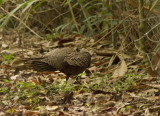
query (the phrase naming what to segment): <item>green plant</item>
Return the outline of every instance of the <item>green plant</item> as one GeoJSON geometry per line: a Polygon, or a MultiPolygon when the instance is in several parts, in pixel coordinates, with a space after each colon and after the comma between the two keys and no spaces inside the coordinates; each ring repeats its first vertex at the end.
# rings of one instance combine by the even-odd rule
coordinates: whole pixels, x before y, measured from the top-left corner
{"type": "Polygon", "coordinates": [[[33,105],[33,106],[39,103],[40,101],[39,96],[37,96],[32,99],[30,98],[29,100],[31,105],[33,105]]]}
{"type": "Polygon", "coordinates": [[[18,91],[18,95],[22,98],[33,97],[31,96],[36,95],[40,93],[41,93],[42,86],[33,84],[34,83],[24,82],[26,83],[18,82],[15,87],[16,87],[18,91]]]}
{"type": "Polygon", "coordinates": [[[10,109],[6,110],[6,113],[13,114],[14,112],[14,108],[8,108],[10,109]]]}
{"type": "Polygon", "coordinates": [[[10,64],[14,59],[13,54],[9,53],[7,55],[1,54],[1,55],[3,58],[3,62],[0,64],[10,64]]]}
{"type": "Polygon", "coordinates": [[[2,81],[6,83],[9,82],[11,82],[7,79],[2,79],[2,81]]]}
{"type": "Polygon", "coordinates": [[[142,76],[144,76],[144,74],[135,75],[131,73],[126,74],[124,77],[123,77],[118,80],[116,81],[118,82],[112,83],[114,84],[110,86],[112,86],[112,91],[115,92],[119,92],[126,91],[137,81],[135,80],[141,79],[142,76]]]}
{"type": "Polygon", "coordinates": [[[91,77],[89,80],[89,86],[88,84],[89,88],[95,89],[93,90],[98,90],[96,89],[100,90],[99,89],[107,91],[107,90],[109,87],[108,83],[109,75],[107,74],[102,77],[98,77],[101,75],[98,74],[94,75],[93,73],[91,77]]]}
{"type": "Polygon", "coordinates": [[[49,94],[53,95],[51,94],[56,93],[60,92],[57,90],[59,90],[59,86],[58,85],[60,84],[56,84],[56,86],[55,86],[51,84],[47,89],[49,94]]]}
{"type": "Polygon", "coordinates": [[[123,112],[127,110],[131,109],[131,106],[127,105],[126,106],[118,110],[120,111],[117,112],[123,112]]]}
{"type": "Polygon", "coordinates": [[[53,30],[49,30],[49,29],[48,30],[50,33],[49,34],[46,34],[46,37],[47,39],[52,39],[52,38],[60,38],[61,37],[60,33],[58,32],[59,31],[54,29],[53,30]],[[51,33],[51,34],[50,34],[51,33]]]}
{"type": "Polygon", "coordinates": [[[89,79],[89,83],[87,84],[88,83],[84,83],[81,85],[81,89],[88,90],[86,89],[90,88],[94,90],[101,90],[106,92],[110,91],[108,92],[112,92],[116,93],[129,90],[130,88],[136,81],[137,80],[141,79],[142,76],[145,76],[143,74],[135,75],[131,73],[127,73],[129,74],[123,75],[125,76],[121,78],[116,80],[115,82],[111,82],[111,80],[109,80],[109,77],[111,77],[107,74],[102,77],[99,77],[99,75],[92,75],[94,76],[89,79]]]}
{"type": "MultiPolygon", "coordinates": [[[[20,25],[22,23],[24,19],[26,19],[31,12],[40,5],[44,2],[46,1],[44,0],[31,0],[27,1],[18,5],[17,7],[7,14],[7,15],[0,19],[1,26],[5,26],[10,19],[12,15],[13,17],[13,14],[19,10],[19,9],[24,8],[21,12],[21,15],[26,12],[27,12],[23,18],[20,22],[20,25]],[[31,7],[33,8],[30,8],[31,7]]],[[[0,3],[2,3],[1,1],[0,3]]]]}
{"type": "Polygon", "coordinates": [[[10,91],[6,88],[0,88],[0,92],[1,94],[4,93],[8,93],[10,91]]]}

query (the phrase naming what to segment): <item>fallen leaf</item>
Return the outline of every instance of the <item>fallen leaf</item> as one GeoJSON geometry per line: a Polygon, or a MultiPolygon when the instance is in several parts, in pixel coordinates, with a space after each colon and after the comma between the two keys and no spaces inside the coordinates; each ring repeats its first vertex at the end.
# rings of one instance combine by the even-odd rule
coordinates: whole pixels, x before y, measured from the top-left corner
{"type": "Polygon", "coordinates": [[[57,110],[58,108],[58,106],[46,106],[46,110],[53,111],[53,110],[57,110]]]}
{"type": "Polygon", "coordinates": [[[118,65],[118,67],[113,73],[112,77],[116,78],[117,77],[121,77],[126,73],[128,69],[127,70],[127,66],[124,60],[121,60],[121,63],[119,67],[118,65]]]}

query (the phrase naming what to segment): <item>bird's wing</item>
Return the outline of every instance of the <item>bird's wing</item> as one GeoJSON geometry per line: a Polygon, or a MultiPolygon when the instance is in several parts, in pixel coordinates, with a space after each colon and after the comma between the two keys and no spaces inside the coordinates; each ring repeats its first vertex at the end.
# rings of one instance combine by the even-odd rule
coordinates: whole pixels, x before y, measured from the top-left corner
{"type": "Polygon", "coordinates": [[[74,53],[71,53],[65,57],[64,62],[65,62],[70,65],[75,66],[84,67],[88,67],[90,63],[90,59],[89,61],[88,57],[84,56],[84,55],[77,52],[72,52],[74,53]]]}
{"type": "Polygon", "coordinates": [[[72,49],[68,48],[62,48],[60,49],[56,49],[48,53],[44,56],[45,58],[44,57],[43,62],[47,63],[54,67],[58,70],[62,70],[64,63],[64,59],[66,55],[73,51],[72,49]]]}

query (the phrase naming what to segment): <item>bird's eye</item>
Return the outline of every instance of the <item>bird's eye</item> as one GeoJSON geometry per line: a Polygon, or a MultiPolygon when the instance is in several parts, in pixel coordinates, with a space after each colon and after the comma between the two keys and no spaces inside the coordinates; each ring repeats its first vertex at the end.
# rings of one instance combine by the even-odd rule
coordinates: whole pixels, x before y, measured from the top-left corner
{"type": "Polygon", "coordinates": [[[84,52],[84,55],[91,55],[87,52],[84,52]]]}

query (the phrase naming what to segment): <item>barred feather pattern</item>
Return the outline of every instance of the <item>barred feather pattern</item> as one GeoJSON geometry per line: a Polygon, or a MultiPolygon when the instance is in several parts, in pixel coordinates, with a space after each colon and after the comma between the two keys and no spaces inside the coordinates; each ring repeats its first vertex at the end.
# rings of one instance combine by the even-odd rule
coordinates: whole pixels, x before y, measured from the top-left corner
{"type": "Polygon", "coordinates": [[[27,59],[29,64],[33,67],[33,69],[39,72],[52,71],[58,70],[64,73],[68,76],[72,75],[76,75],[83,72],[87,68],[90,66],[91,61],[91,57],[90,53],[85,50],[86,51],[82,51],[78,52],[74,50],[71,48],[58,48],[49,52],[45,55],[41,57],[37,58],[31,58],[27,59]]]}

